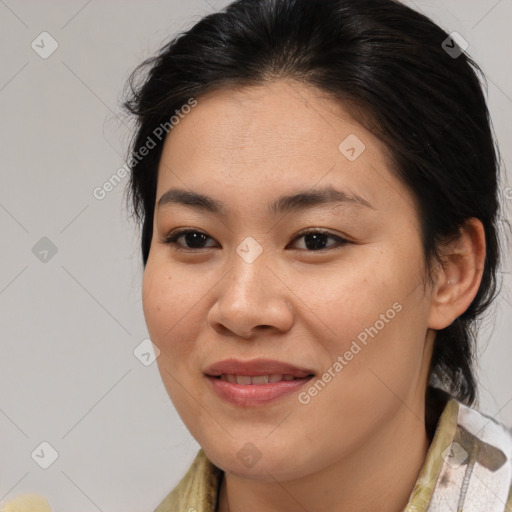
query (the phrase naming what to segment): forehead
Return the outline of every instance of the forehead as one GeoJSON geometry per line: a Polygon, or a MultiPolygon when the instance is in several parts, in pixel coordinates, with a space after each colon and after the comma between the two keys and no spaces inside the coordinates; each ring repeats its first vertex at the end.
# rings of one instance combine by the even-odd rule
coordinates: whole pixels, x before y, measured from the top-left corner
{"type": "Polygon", "coordinates": [[[319,90],[293,81],[276,81],[268,84],[238,89],[222,89],[207,93],[197,99],[198,105],[176,125],[168,138],[169,145],[186,144],[192,152],[189,157],[206,154],[217,158],[234,153],[238,153],[254,163],[269,159],[297,159],[304,155],[310,159],[317,156],[319,160],[338,157],[338,144],[348,135],[362,128],[348,113],[344,107],[319,90]],[[318,147],[318,151],[312,152],[312,147],[318,147]]]}
{"type": "Polygon", "coordinates": [[[391,160],[386,146],[374,135],[355,120],[344,105],[316,88],[289,81],[278,81],[269,84],[239,89],[224,89],[211,92],[197,98],[197,106],[183,116],[166,138],[159,169],[157,199],[171,186],[179,186],[199,191],[216,189],[221,197],[239,193],[242,188],[246,199],[259,196],[262,190],[269,193],[300,188],[330,185],[357,193],[377,206],[398,197],[412,205],[410,194],[391,171],[391,160]]]}

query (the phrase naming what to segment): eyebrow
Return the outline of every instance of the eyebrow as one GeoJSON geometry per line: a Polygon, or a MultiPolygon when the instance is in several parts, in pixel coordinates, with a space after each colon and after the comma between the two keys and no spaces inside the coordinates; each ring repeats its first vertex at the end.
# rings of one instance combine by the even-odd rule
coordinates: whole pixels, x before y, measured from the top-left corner
{"type": "MultiPolygon", "coordinates": [[[[369,202],[357,194],[351,193],[337,189],[331,186],[328,186],[320,189],[299,191],[295,193],[281,196],[269,204],[268,211],[273,214],[277,214],[308,209],[320,206],[336,203],[349,203],[359,207],[375,209],[369,202]]],[[[199,210],[226,216],[226,207],[222,202],[208,196],[198,193],[182,189],[173,188],[165,192],[159,199],[157,203],[157,209],[169,204],[176,204],[189,206],[199,210]]]]}

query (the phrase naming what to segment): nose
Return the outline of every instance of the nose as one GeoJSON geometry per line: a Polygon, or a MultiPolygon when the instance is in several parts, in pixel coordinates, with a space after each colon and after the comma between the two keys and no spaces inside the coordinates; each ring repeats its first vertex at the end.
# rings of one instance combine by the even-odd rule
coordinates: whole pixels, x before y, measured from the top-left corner
{"type": "Polygon", "coordinates": [[[255,336],[262,331],[273,331],[281,333],[290,329],[293,323],[293,311],[290,298],[292,294],[282,278],[267,265],[266,259],[262,255],[250,264],[235,253],[229,271],[216,287],[217,293],[216,301],[208,312],[208,322],[218,333],[227,334],[231,333],[241,338],[248,339],[255,336]]]}

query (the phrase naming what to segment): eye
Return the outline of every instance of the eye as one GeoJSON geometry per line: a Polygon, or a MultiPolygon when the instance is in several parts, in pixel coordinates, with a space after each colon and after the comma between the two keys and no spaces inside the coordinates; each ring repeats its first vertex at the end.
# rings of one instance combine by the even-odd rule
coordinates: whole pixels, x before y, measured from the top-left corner
{"type": "Polygon", "coordinates": [[[343,238],[324,231],[312,229],[302,233],[294,239],[294,241],[304,239],[304,244],[308,252],[313,252],[332,248],[334,246],[343,246],[351,242],[343,238]],[[329,239],[335,240],[336,243],[326,246],[325,245],[326,240],[329,239]]]}
{"type": "Polygon", "coordinates": [[[162,243],[170,245],[174,245],[177,250],[193,251],[197,249],[209,248],[202,245],[206,239],[214,240],[204,233],[196,230],[181,230],[176,232],[169,234],[161,239],[162,243]],[[176,242],[182,237],[188,245],[189,244],[192,246],[184,246],[176,242]]]}
{"type": "MultiPolygon", "coordinates": [[[[192,252],[201,249],[207,249],[213,247],[212,245],[205,245],[208,239],[213,240],[211,237],[200,231],[187,229],[183,229],[173,233],[172,232],[161,238],[161,243],[175,246],[175,250],[192,252]],[[182,238],[186,245],[177,242],[182,238]]],[[[310,252],[315,252],[332,248],[334,246],[343,246],[350,243],[350,241],[331,233],[319,230],[312,229],[298,235],[292,242],[304,239],[303,247],[299,248],[310,252]],[[334,240],[336,243],[325,246],[325,244],[328,239],[334,240]]]]}

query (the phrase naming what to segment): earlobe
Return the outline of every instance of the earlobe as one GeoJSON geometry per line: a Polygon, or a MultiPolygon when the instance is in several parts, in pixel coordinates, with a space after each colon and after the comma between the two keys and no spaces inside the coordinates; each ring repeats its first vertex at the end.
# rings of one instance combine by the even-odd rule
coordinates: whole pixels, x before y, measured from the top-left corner
{"type": "Polygon", "coordinates": [[[446,328],[459,316],[464,313],[470,305],[477,293],[481,282],[485,260],[486,249],[484,228],[481,222],[476,217],[467,220],[461,228],[459,237],[441,248],[442,262],[437,269],[435,284],[432,291],[430,316],[428,326],[437,330],[446,328]]]}

